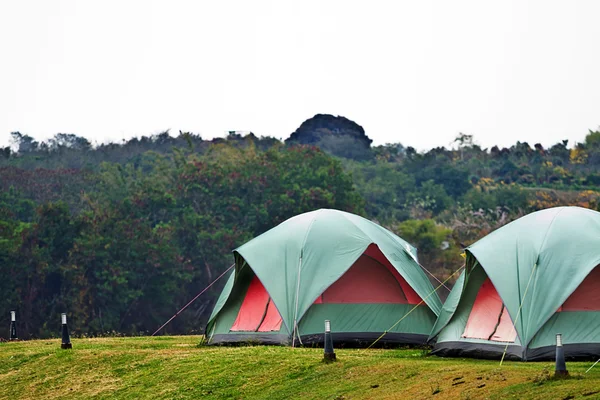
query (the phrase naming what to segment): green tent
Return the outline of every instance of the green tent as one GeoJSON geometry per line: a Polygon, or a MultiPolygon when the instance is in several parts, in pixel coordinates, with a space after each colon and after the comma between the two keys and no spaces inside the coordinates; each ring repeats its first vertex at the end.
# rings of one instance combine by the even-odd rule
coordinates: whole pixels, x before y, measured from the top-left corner
{"type": "Polygon", "coordinates": [[[336,210],[322,209],[293,217],[245,244],[234,251],[235,266],[216,304],[207,326],[207,333],[210,343],[229,343],[249,341],[277,344],[307,344],[322,341],[325,320],[331,320],[333,341],[370,343],[411,310],[416,308],[383,338],[383,342],[406,343],[425,343],[441,308],[439,297],[417,261],[416,249],[400,238],[382,227],[359,216],[336,210]]]}
{"type": "Polygon", "coordinates": [[[572,358],[600,357],[600,267],[600,213],[579,207],[558,207],[535,212],[510,223],[468,247],[466,251],[466,267],[449,296],[432,332],[431,339],[438,338],[433,353],[443,356],[470,356],[486,358],[500,358],[505,350],[508,358],[527,360],[553,359],[557,333],[562,335],[566,356],[572,358]]]}

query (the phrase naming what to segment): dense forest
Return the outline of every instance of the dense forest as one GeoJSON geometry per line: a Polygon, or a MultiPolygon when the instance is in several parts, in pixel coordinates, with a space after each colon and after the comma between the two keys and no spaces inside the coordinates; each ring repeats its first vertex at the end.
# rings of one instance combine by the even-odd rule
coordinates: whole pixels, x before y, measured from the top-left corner
{"type": "MultiPolygon", "coordinates": [[[[480,148],[471,135],[459,134],[451,148],[438,147],[422,153],[398,142],[374,147],[361,126],[344,117],[318,115],[304,122],[285,142],[269,137],[231,132],[226,138],[203,140],[199,135],[187,132],[157,134],[94,146],[84,137],[61,133],[44,142],[20,132],[11,133],[12,145],[0,150],[0,315],[8,316],[11,309],[18,312],[21,338],[56,336],[59,332],[59,313],[68,312],[75,335],[149,334],[233,263],[232,249],[296,214],[320,208],[335,208],[360,214],[392,230],[418,248],[421,263],[442,280],[462,265],[462,249],[495,229],[527,213],[552,206],[571,205],[600,209],[600,131],[589,131],[582,144],[563,141],[548,148],[519,141],[509,148],[480,148]]],[[[165,328],[168,333],[200,333],[224,282],[220,282],[165,328]]]]}

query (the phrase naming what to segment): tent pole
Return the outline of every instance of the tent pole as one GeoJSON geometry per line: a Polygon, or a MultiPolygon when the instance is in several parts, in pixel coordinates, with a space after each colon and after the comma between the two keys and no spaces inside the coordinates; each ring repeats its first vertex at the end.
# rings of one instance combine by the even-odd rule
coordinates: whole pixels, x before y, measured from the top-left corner
{"type": "MultiPolygon", "coordinates": [[[[516,327],[522,312],[522,308],[533,276],[536,270],[537,266],[537,261],[533,268],[530,276],[524,293],[520,301],[519,307],[515,321],[512,325],[517,337],[519,336],[516,327]]],[[[510,342],[507,342],[500,362],[500,366],[502,366],[504,360],[509,346],[510,342]]],[[[528,343],[521,342],[521,346],[526,345],[522,352],[526,352],[528,343]]],[[[521,320],[521,327],[523,326],[521,320]]],[[[508,313],[508,307],[507,310],[508,313]]]]}
{"type": "Polygon", "coordinates": [[[301,252],[299,262],[298,272],[297,279],[297,288],[295,302],[294,323],[293,334],[292,343],[292,347],[295,347],[295,342],[296,336],[297,334],[299,339],[299,335],[297,322],[298,304],[299,291],[302,262],[302,250],[301,252]]]}

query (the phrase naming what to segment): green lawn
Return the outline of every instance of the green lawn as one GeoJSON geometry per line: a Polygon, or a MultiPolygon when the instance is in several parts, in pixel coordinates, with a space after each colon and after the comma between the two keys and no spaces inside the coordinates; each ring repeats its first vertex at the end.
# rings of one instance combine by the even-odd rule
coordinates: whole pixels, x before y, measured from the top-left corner
{"type": "Polygon", "coordinates": [[[420,350],[371,350],[337,349],[338,363],[322,364],[322,349],[272,347],[209,347],[197,345],[201,338],[197,336],[182,337],[73,339],[73,350],[60,350],[60,340],[44,340],[9,343],[0,343],[0,399],[78,399],[101,398],[136,399],[219,399],[228,398],[251,399],[397,399],[502,399],[506,398],[529,399],[600,399],[600,364],[587,374],[583,374],[592,362],[567,363],[572,378],[553,380],[553,363],[532,363],[506,362],[501,368],[498,361],[436,358],[420,350]]]}

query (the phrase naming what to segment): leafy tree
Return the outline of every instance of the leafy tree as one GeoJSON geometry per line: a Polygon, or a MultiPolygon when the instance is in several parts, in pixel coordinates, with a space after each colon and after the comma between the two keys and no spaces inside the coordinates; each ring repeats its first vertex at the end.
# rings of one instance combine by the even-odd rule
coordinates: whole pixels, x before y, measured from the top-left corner
{"type": "Polygon", "coordinates": [[[596,149],[600,148],[600,130],[595,131],[589,130],[588,134],[585,138],[585,146],[591,149],[596,149]]]}
{"type": "Polygon", "coordinates": [[[531,199],[530,192],[514,184],[501,184],[497,185],[487,180],[482,180],[463,197],[463,203],[471,205],[474,210],[491,210],[500,207],[507,210],[511,210],[515,212],[521,212],[529,209],[529,203],[531,199]]]}
{"type": "Polygon", "coordinates": [[[408,195],[408,203],[410,208],[412,208],[412,217],[419,217],[424,218],[433,216],[438,214],[447,208],[452,204],[452,199],[447,195],[444,185],[436,184],[432,179],[421,184],[416,191],[413,192],[408,195]]]}
{"type": "Polygon", "coordinates": [[[417,187],[414,178],[405,172],[397,164],[381,161],[374,163],[348,163],[347,168],[351,173],[358,192],[366,202],[366,214],[382,223],[388,224],[410,218],[409,196],[417,191],[417,187]]]}
{"type": "Polygon", "coordinates": [[[472,147],[474,143],[473,142],[473,135],[463,134],[465,133],[459,133],[459,135],[455,138],[454,143],[457,143],[459,149],[460,155],[460,159],[463,160],[463,151],[465,148],[472,147]]]}
{"type": "Polygon", "coordinates": [[[30,153],[35,151],[38,149],[39,143],[32,137],[28,135],[17,132],[12,132],[11,134],[13,143],[18,147],[18,153],[24,154],[25,153],[30,153]]]}
{"type": "Polygon", "coordinates": [[[64,149],[69,149],[79,151],[87,151],[91,149],[91,144],[86,138],[82,137],[72,134],[58,133],[53,138],[49,140],[48,146],[51,151],[60,151],[64,149]]]}
{"type": "Polygon", "coordinates": [[[421,220],[408,220],[399,224],[395,230],[397,234],[417,247],[419,256],[419,262],[429,270],[436,271],[441,278],[445,278],[451,274],[454,270],[460,266],[460,248],[455,245],[452,236],[452,230],[444,226],[437,223],[431,219],[425,219],[421,220]]]}
{"type": "MultiPolygon", "coordinates": [[[[540,144],[517,143],[508,148],[481,149],[470,135],[459,134],[456,149],[436,148],[422,152],[398,143],[371,148],[371,142],[357,123],[339,117],[325,116],[308,122],[295,137],[301,145],[237,132],[207,142],[194,133],[180,131],[176,138],[167,131],[119,142],[91,146],[87,140],[73,134],[58,134],[44,143],[17,132],[12,135],[15,154],[10,147],[0,151],[0,272],[5,279],[0,281],[0,314],[17,309],[25,337],[46,337],[57,333],[57,312],[68,311],[75,333],[97,334],[113,330],[126,333],[147,332],[156,328],[232,263],[231,250],[294,215],[319,208],[334,208],[357,213],[388,226],[418,247],[421,262],[442,280],[461,265],[460,249],[527,212],[563,204],[597,209],[600,199],[597,166],[600,162],[600,133],[590,131],[584,143],[576,143],[569,149],[565,140],[546,149],[540,144]]],[[[169,332],[185,333],[200,330],[219,292],[218,284],[168,327],[169,332]]]]}

